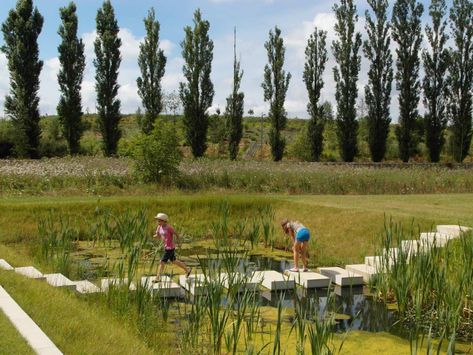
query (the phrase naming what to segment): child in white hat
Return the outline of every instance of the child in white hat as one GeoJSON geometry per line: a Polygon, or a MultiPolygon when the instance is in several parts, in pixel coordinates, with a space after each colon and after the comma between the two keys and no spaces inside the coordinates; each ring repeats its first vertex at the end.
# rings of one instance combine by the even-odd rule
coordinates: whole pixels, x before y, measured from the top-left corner
{"type": "Polygon", "coordinates": [[[159,238],[163,241],[165,250],[160,262],[160,267],[157,276],[156,280],[153,282],[158,282],[163,271],[166,263],[169,261],[183,269],[186,273],[187,278],[190,274],[193,268],[188,267],[181,261],[176,259],[175,251],[174,236],[179,239],[179,235],[175,231],[173,227],[167,223],[169,217],[164,213],[159,213],[154,217],[157,221],[157,227],[155,235],[152,237],[159,238]]]}

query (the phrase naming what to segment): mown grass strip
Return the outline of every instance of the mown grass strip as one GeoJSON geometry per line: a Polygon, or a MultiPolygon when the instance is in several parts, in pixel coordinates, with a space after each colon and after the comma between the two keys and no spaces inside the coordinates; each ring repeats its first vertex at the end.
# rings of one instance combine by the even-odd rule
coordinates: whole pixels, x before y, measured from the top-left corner
{"type": "Polygon", "coordinates": [[[0,354],[20,354],[31,355],[35,354],[26,341],[19,333],[10,321],[0,309],[0,354]]]}

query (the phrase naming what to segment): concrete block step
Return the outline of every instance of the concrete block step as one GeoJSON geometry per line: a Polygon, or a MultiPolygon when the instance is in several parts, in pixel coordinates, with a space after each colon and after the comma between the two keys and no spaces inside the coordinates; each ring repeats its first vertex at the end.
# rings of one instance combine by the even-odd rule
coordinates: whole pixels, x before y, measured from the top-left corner
{"type": "MultiPolygon", "coordinates": [[[[102,291],[106,291],[111,287],[109,286],[118,287],[123,287],[127,285],[128,285],[128,278],[122,278],[124,279],[118,278],[106,278],[101,280],[101,289],[102,291]]],[[[136,285],[132,281],[129,286],[130,291],[131,290],[136,290],[136,285]]]]}
{"type": "Polygon", "coordinates": [[[318,269],[321,274],[330,278],[332,283],[341,286],[356,286],[364,284],[363,276],[353,272],[343,269],[339,267],[323,267],[318,269]]]}
{"type": "Polygon", "coordinates": [[[374,267],[370,266],[366,264],[354,264],[350,265],[346,265],[345,268],[348,272],[352,272],[352,273],[361,275],[363,276],[363,280],[367,283],[371,280],[372,277],[377,275],[378,273],[377,269],[374,267]]]}
{"type": "Polygon", "coordinates": [[[428,243],[424,240],[419,239],[417,240],[403,240],[401,243],[401,247],[402,249],[408,256],[410,258],[418,254],[419,253],[428,251],[431,247],[431,244],[428,243]]]}
{"type": "Polygon", "coordinates": [[[315,272],[294,272],[286,269],[285,274],[289,276],[289,280],[294,280],[298,284],[306,288],[324,288],[330,286],[330,278],[315,272]]]}
{"type": "Polygon", "coordinates": [[[96,293],[101,292],[101,289],[91,282],[87,280],[83,280],[79,281],[73,281],[74,285],[76,286],[76,290],[78,293],[85,294],[96,293]]]}
{"type": "Polygon", "coordinates": [[[192,295],[195,296],[206,295],[207,291],[205,284],[206,283],[204,274],[195,274],[188,277],[185,275],[179,275],[179,284],[187,291],[192,295]]]}
{"type": "Polygon", "coordinates": [[[279,290],[287,290],[294,289],[295,285],[295,281],[291,279],[287,276],[275,271],[272,270],[268,271],[256,271],[252,274],[251,278],[252,282],[259,283],[266,288],[272,291],[279,290]]]}
{"type": "Polygon", "coordinates": [[[222,273],[219,275],[219,279],[223,284],[224,287],[228,289],[231,287],[239,287],[238,292],[244,292],[245,290],[250,291],[255,291],[259,289],[259,283],[252,280],[251,276],[247,275],[243,273],[236,272],[234,273],[222,273]]]}
{"type": "Polygon", "coordinates": [[[55,287],[62,287],[67,288],[71,290],[76,291],[76,285],[69,279],[63,275],[59,273],[55,273],[53,274],[48,274],[44,275],[47,283],[55,287]]]}
{"type": "Polygon", "coordinates": [[[432,232],[427,232],[425,233],[421,233],[420,236],[420,240],[424,241],[432,246],[434,245],[438,247],[443,247],[447,245],[449,241],[456,238],[456,237],[446,233],[432,232]]]}
{"type": "Polygon", "coordinates": [[[3,259],[0,259],[0,269],[7,270],[14,270],[14,268],[7,262],[3,259]]]}
{"type": "Polygon", "coordinates": [[[164,275],[160,277],[159,282],[152,282],[156,280],[156,276],[145,276],[141,277],[141,285],[149,290],[153,292],[153,295],[161,297],[172,298],[176,298],[182,296],[182,290],[181,286],[174,282],[172,280],[169,276],[164,276],[164,275]]]}
{"type": "Polygon", "coordinates": [[[456,237],[460,237],[462,233],[464,233],[469,231],[473,228],[469,227],[456,225],[437,225],[436,230],[439,234],[440,233],[448,234],[455,238],[456,237]]]}
{"type": "Polygon", "coordinates": [[[29,278],[44,280],[45,278],[45,276],[39,271],[35,268],[31,266],[26,266],[28,267],[19,267],[14,269],[15,271],[16,272],[29,278]]]}

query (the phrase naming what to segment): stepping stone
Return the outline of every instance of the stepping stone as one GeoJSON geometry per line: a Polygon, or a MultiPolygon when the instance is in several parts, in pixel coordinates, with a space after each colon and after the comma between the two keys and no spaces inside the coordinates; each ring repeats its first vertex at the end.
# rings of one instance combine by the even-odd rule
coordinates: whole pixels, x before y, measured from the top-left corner
{"type": "Polygon", "coordinates": [[[364,284],[363,276],[353,272],[343,269],[339,267],[323,267],[318,269],[321,274],[326,276],[330,278],[333,283],[340,286],[355,286],[364,284]]]}
{"type": "Polygon", "coordinates": [[[76,287],[77,292],[83,294],[96,293],[101,292],[101,289],[91,282],[87,280],[83,280],[79,281],[73,281],[76,287]]]}
{"type": "Polygon", "coordinates": [[[367,283],[369,283],[369,282],[373,276],[377,276],[378,272],[375,267],[370,266],[365,264],[354,264],[350,265],[346,265],[344,269],[351,273],[358,274],[363,276],[363,280],[367,283]]]}
{"type": "Polygon", "coordinates": [[[435,245],[438,247],[443,247],[448,244],[448,241],[457,238],[449,234],[432,232],[427,232],[429,233],[421,233],[420,235],[420,239],[424,241],[428,244],[432,246],[435,245]]]}
{"type": "Polygon", "coordinates": [[[315,272],[297,272],[286,270],[285,273],[289,278],[289,280],[294,280],[298,284],[306,288],[324,288],[330,286],[330,278],[315,272]]]}
{"type": "Polygon", "coordinates": [[[455,238],[460,237],[462,233],[467,233],[465,232],[471,231],[471,228],[469,227],[454,225],[437,225],[436,230],[439,233],[443,233],[448,234],[455,238]]]}
{"type": "MultiPolygon", "coordinates": [[[[123,287],[127,285],[128,285],[128,278],[122,278],[124,279],[116,278],[107,278],[101,280],[101,290],[103,291],[107,291],[110,286],[119,287],[123,287]]],[[[136,290],[136,285],[132,281],[129,287],[129,290],[136,290]]]]}
{"type": "Polygon", "coordinates": [[[179,284],[192,295],[195,296],[205,295],[207,292],[207,290],[205,286],[205,275],[203,274],[194,274],[196,275],[191,275],[187,278],[186,275],[180,275],[179,278],[179,284]]]}
{"type": "Polygon", "coordinates": [[[161,297],[172,298],[176,298],[181,296],[181,287],[177,283],[173,282],[171,278],[164,275],[160,277],[160,281],[155,283],[152,281],[156,280],[156,276],[143,276],[141,279],[141,285],[145,287],[149,290],[152,291],[154,295],[161,297]]]}
{"type": "Polygon", "coordinates": [[[46,278],[46,282],[51,285],[55,287],[62,287],[67,288],[74,291],[76,290],[76,285],[69,279],[63,275],[59,273],[54,273],[56,274],[48,274],[44,275],[46,278]]]}
{"type": "Polygon", "coordinates": [[[251,281],[254,282],[259,283],[268,289],[272,291],[279,290],[289,290],[295,288],[295,280],[290,280],[288,276],[283,276],[285,275],[275,271],[271,270],[269,271],[257,271],[252,274],[251,281]]]}
{"type": "Polygon", "coordinates": [[[220,279],[226,289],[233,287],[239,286],[238,292],[244,292],[245,290],[250,291],[257,291],[259,288],[259,283],[252,280],[252,278],[242,273],[237,272],[233,273],[220,273],[220,279]]]}
{"type": "Polygon", "coordinates": [[[3,259],[0,259],[0,269],[7,270],[14,270],[14,268],[3,259]]]}
{"type": "Polygon", "coordinates": [[[410,258],[414,256],[420,252],[423,252],[429,250],[430,246],[425,241],[421,240],[405,240],[401,241],[401,248],[408,256],[410,258]]]}
{"type": "Polygon", "coordinates": [[[35,268],[31,266],[26,266],[28,267],[19,267],[14,269],[15,271],[16,272],[29,278],[44,280],[45,278],[45,276],[39,271],[35,268]]]}

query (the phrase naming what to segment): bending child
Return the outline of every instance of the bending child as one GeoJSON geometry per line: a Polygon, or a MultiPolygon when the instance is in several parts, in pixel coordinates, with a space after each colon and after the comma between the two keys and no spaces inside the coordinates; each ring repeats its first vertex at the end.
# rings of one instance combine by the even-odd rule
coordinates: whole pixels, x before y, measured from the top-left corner
{"type": "Polygon", "coordinates": [[[181,268],[185,271],[187,277],[191,274],[192,268],[188,267],[181,261],[176,258],[175,252],[174,235],[178,240],[179,236],[175,231],[172,226],[167,223],[169,217],[164,213],[158,213],[155,218],[157,221],[157,227],[155,235],[152,237],[157,238],[161,238],[164,244],[164,253],[161,259],[160,264],[159,270],[157,274],[157,278],[152,282],[159,282],[162,273],[167,262],[170,261],[181,268]]]}
{"type": "Polygon", "coordinates": [[[281,223],[284,233],[288,235],[292,238],[293,242],[293,249],[294,267],[289,270],[295,272],[299,271],[298,267],[299,255],[301,255],[303,268],[302,271],[304,272],[308,271],[307,263],[308,251],[308,242],[310,238],[310,234],[308,229],[304,225],[297,221],[289,221],[285,218],[281,223]]]}

